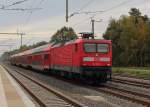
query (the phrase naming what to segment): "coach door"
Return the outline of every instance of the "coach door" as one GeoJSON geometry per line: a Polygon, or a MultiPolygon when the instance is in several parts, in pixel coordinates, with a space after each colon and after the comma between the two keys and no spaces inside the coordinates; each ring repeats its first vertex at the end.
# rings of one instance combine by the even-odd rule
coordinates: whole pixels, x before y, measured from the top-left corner
{"type": "Polygon", "coordinates": [[[44,63],[43,63],[44,65],[44,69],[49,69],[50,61],[49,57],[50,59],[50,54],[49,53],[45,53],[44,56],[44,63]]]}

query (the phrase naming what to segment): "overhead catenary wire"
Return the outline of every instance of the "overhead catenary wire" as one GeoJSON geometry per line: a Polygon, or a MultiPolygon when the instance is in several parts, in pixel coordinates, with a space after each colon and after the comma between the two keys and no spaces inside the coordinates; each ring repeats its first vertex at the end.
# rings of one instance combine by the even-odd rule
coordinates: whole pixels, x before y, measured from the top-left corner
{"type": "Polygon", "coordinates": [[[117,8],[123,5],[124,5],[130,1],[131,0],[126,0],[116,5],[104,10],[91,11],[77,12],[73,14],[72,15],[71,17],[76,14],[92,14],[92,16],[90,16],[90,17],[83,20],[78,22],[72,26],[75,26],[79,24],[81,24],[81,22],[82,22],[88,19],[88,20],[92,18],[91,17],[94,18],[96,15],[106,13],[104,12],[112,11],[112,10],[117,8]]]}
{"type": "Polygon", "coordinates": [[[71,17],[76,14],[98,14],[102,13],[107,12],[114,9],[126,4],[127,3],[131,0],[127,0],[123,2],[122,1],[119,5],[118,3],[117,5],[110,8],[104,10],[90,11],[84,11],[78,12],[80,11],[72,13],[70,16],[71,17]]]}
{"type": "Polygon", "coordinates": [[[0,4],[1,7],[0,8],[1,10],[8,11],[34,11],[42,9],[43,8],[10,8],[10,7],[21,4],[27,1],[30,1],[28,0],[19,0],[21,1],[17,1],[12,3],[8,5],[4,5],[0,4]]]}
{"type": "Polygon", "coordinates": [[[5,8],[1,10],[10,11],[14,10],[17,11],[32,11],[32,12],[37,10],[41,10],[43,8],[30,8],[32,9],[24,8],[12,8],[8,9],[7,7],[7,9],[5,8]]]}
{"type": "MultiPolygon", "coordinates": [[[[26,19],[24,26],[27,26],[31,19],[32,15],[34,11],[31,11],[26,19]]],[[[46,0],[40,0],[40,1],[36,6],[35,8],[38,8],[42,3],[43,2],[46,0]]],[[[32,6],[29,8],[33,8],[33,4],[32,6]]]]}
{"type": "Polygon", "coordinates": [[[127,3],[131,1],[132,0],[126,0],[116,5],[109,8],[103,11],[106,12],[107,12],[117,8],[121,6],[126,4],[127,3]]]}
{"type": "Polygon", "coordinates": [[[20,0],[22,1],[17,1],[12,3],[12,4],[4,6],[4,8],[6,8],[16,5],[23,3],[29,0],[20,0]]]}
{"type": "MultiPolygon", "coordinates": [[[[27,17],[26,19],[25,17],[25,22],[19,25],[18,26],[17,30],[18,29],[22,29],[22,26],[25,26],[23,27],[27,26],[28,23],[30,19],[30,17],[33,12],[31,11],[27,13],[30,15],[26,15],[24,11],[24,13],[23,13],[25,16],[24,17],[28,16],[27,17]],[[19,27],[19,26],[20,26],[21,27],[19,27]]],[[[36,2],[34,1],[33,0],[31,4],[33,4],[29,7],[32,8],[34,3],[36,2]]]]}
{"type": "Polygon", "coordinates": [[[9,35],[22,35],[20,34],[25,35],[50,35],[50,33],[24,33],[16,32],[18,33],[12,32],[0,32],[1,37],[2,36],[9,35]]]}
{"type": "Polygon", "coordinates": [[[81,7],[78,11],[82,11],[83,10],[94,2],[96,0],[89,0],[86,4],[81,7]]]}
{"type": "Polygon", "coordinates": [[[25,2],[29,0],[19,0],[21,1],[17,1],[12,3],[8,5],[0,4],[1,8],[0,9],[5,10],[3,9],[8,9],[6,8],[13,6],[24,3],[25,2]]]}
{"type": "Polygon", "coordinates": [[[75,15],[76,14],[84,14],[86,12],[80,12],[83,10],[94,2],[96,0],[90,0],[78,10],[74,12],[69,15],[69,18],[75,15]]]}
{"type": "MultiPolygon", "coordinates": [[[[26,19],[25,17],[25,22],[24,23],[20,25],[21,26],[17,28],[19,29],[22,29],[28,25],[31,19],[32,13],[33,15],[34,10],[31,10],[29,14],[30,15],[24,15],[28,17],[26,19]],[[20,27],[21,27],[22,28],[20,28],[20,27]]],[[[35,2],[36,1],[33,1],[31,6],[29,7],[31,8],[39,8],[39,7],[42,3],[44,0],[40,0],[38,4],[37,2],[37,5],[35,7],[33,6],[35,2]]],[[[18,26],[19,26],[19,25],[18,24],[18,26]]]]}

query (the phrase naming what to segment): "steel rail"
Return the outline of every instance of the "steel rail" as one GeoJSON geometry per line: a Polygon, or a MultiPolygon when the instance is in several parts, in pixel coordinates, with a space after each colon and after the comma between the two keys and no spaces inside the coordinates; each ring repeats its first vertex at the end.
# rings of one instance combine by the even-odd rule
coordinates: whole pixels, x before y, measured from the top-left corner
{"type": "Polygon", "coordinates": [[[41,107],[47,107],[46,104],[45,104],[35,95],[33,95],[35,94],[31,92],[21,81],[10,72],[10,70],[3,65],[2,65],[7,72],[21,85],[30,95],[40,106],[41,107]]]}
{"type": "Polygon", "coordinates": [[[145,105],[149,107],[150,105],[150,99],[149,101],[150,97],[150,96],[140,94],[135,92],[136,93],[125,90],[116,88],[110,86],[104,85],[104,87],[99,87],[101,88],[97,87],[94,87],[93,89],[99,92],[103,92],[107,94],[111,94],[115,96],[119,96],[118,97],[133,101],[134,102],[135,102],[145,105]]]}
{"type": "Polygon", "coordinates": [[[150,95],[144,94],[137,92],[133,91],[129,91],[129,90],[116,87],[109,85],[105,84],[104,86],[108,88],[120,91],[134,95],[139,96],[145,98],[150,99],[150,95]]]}
{"type": "Polygon", "coordinates": [[[132,80],[132,78],[128,79],[124,79],[119,77],[120,78],[114,77],[112,77],[112,81],[120,83],[123,83],[136,86],[147,88],[150,88],[150,83],[144,83],[146,82],[132,80]]]}
{"type": "MultiPolygon", "coordinates": [[[[110,86],[104,85],[104,87],[98,87],[84,86],[87,88],[98,91],[99,92],[103,92],[107,94],[109,94],[122,98],[135,102],[148,106],[150,106],[150,99],[149,101],[150,97],[150,96],[141,94],[142,93],[138,93],[122,89],[120,89],[116,87],[117,88],[110,86]]],[[[79,107],[81,106],[77,106],[75,107],[79,107]]],[[[83,104],[82,107],[84,106],[85,107],[83,104]]]]}
{"type": "MultiPolygon", "coordinates": [[[[63,100],[76,107],[88,107],[84,105],[77,101],[73,99],[68,96],[67,96],[62,93],[58,91],[57,91],[49,86],[45,84],[44,84],[41,82],[35,79],[34,79],[31,77],[19,72],[20,71],[15,70],[16,72],[28,79],[42,87],[48,91],[52,92],[53,93],[57,96],[63,99],[63,100]]],[[[43,103],[35,96],[34,96],[32,92],[29,92],[31,90],[29,90],[14,76],[12,75],[14,74],[11,74],[9,69],[5,66],[3,64],[3,66],[8,72],[12,77],[14,77],[17,82],[22,86],[24,86],[22,87],[26,89],[24,90],[28,90],[26,91],[30,93],[28,94],[32,94],[31,95],[38,103],[39,101],[39,105],[41,105],[43,107],[48,107],[43,103]]]]}

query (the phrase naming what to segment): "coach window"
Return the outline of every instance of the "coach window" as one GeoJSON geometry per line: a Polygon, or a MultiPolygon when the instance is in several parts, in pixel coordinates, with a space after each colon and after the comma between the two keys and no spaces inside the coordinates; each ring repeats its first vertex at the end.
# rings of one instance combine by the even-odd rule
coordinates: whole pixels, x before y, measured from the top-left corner
{"type": "Polygon", "coordinates": [[[45,54],[44,57],[45,61],[46,60],[49,58],[49,54],[45,54]]]}
{"type": "Polygon", "coordinates": [[[96,52],[96,44],[92,43],[86,43],[85,42],[84,47],[85,52],[96,52]]]}

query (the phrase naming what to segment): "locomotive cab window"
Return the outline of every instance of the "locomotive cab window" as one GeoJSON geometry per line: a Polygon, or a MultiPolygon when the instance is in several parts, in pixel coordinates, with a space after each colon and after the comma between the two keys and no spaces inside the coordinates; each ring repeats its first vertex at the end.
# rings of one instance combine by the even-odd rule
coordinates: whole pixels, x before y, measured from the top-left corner
{"type": "Polygon", "coordinates": [[[97,44],[97,52],[106,53],[109,51],[109,45],[107,44],[97,44]]]}
{"type": "Polygon", "coordinates": [[[85,43],[84,46],[85,53],[86,52],[96,52],[96,44],[89,43],[85,43]]]}
{"type": "Polygon", "coordinates": [[[45,54],[44,57],[45,60],[48,60],[49,58],[49,54],[45,54]]]}
{"type": "Polygon", "coordinates": [[[84,46],[84,51],[87,52],[93,52],[106,53],[109,51],[109,45],[107,44],[103,44],[89,43],[85,43],[84,46]]]}

